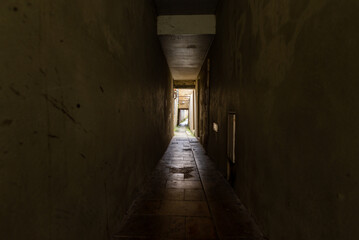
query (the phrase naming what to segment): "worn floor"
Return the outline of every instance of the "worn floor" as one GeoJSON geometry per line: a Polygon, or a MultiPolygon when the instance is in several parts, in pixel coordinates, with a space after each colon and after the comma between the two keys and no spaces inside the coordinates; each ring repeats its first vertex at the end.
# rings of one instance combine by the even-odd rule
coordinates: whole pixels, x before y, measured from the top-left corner
{"type": "Polygon", "coordinates": [[[167,150],[140,196],[136,199],[121,225],[120,231],[112,239],[120,239],[233,239],[252,240],[263,239],[255,224],[224,178],[219,174],[197,140],[181,128],[171,142],[167,150]]]}

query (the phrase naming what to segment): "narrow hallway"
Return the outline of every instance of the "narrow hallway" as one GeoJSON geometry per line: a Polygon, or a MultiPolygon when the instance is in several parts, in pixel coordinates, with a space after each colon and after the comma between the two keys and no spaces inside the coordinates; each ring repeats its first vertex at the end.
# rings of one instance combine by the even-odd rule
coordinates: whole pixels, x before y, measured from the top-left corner
{"type": "Polygon", "coordinates": [[[1,240],[104,240],[137,239],[351,240],[359,240],[359,30],[359,0],[100,0],[1,0],[0,5],[0,224],[1,240]]]}
{"type": "Polygon", "coordinates": [[[256,225],[227,182],[216,169],[197,139],[189,134],[185,127],[181,127],[173,138],[167,150],[139,196],[134,202],[125,217],[118,232],[113,239],[221,239],[263,239],[256,225]]]}

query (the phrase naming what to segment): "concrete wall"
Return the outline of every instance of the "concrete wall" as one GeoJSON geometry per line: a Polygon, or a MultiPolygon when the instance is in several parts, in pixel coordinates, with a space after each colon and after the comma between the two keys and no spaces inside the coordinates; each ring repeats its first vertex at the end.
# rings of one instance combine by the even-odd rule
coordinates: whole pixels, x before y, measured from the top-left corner
{"type": "Polygon", "coordinates": [[[199,90],[198,85],[199,81],[197,80],[196,80],[194,92],[194,133],[193,133],[196,138],[199,139],[199,120],[199,90]]]}
{"type": "Polygon", "coordinates": [[[234,188],[246,206],[250,209],[267,236],[274,240],[289,240],[309,239],[314,240],[333,239],[350,240],[359,239],[359,185],[359,93],[359,41],[359,2],[355,0],[340,1],[328,0],[312,0],[300,1],[292,0],[246,1],[228,0],[222,2],[218,9],[217,35],[210,53],[211,65],[210,96],[210,125],[213,121],[219,123],[219,131],[216,135],[210,128],[208,152],[215,159],[220,170],[225,173],[226,161],[226,120],[228,111],[235,111],[237,115],[236,151],[237,161],[235,168],[234,188]]]}
{"type": "Polygon", "coordinates": [[[195,119],[194,114],[194,90],[190,97],[189,109],[188,113],[189,112],[188,118],[189,118],[188,122],[189,124],[189,128],[193,134],[195,132],[194,129],[195,131],[194,126],[195,124],[194,117],[195,119]]]}
{"type": "Polygon", "coordinates": [[[198,98],[198,136],[202,145],[205,149],[207,149],[208,143],[209,125],[208,121],[210,120],[208,119],[209,113],[208,115],[209,107],[209,87],[207,83],[207,79],[210,75],[207,70],[208,66],[208,59],[204,64],[200,72],[197,80],[198,98]]]}
{"type": "Polygon", "coordinates": [[[0,223],[1,239],[11,240],[26,239],[42,240],[47,239],[108,239],[123,215],[144,179],[153,168],[165,149],[173,132],[172,111],[173,102],[171,77],[156,34],[156,14],[152,1],[142,0],[111,0],[99,1],[77,0],[68,1],[16,0],[3,0],[0,4],[0,223]]]}
{"type": "Polygon", "coordinates": [[[177,127],[179,123],[178,122],[178,109],[179,103],[178,105],[179,99],[178,94],[175,100],[174,98],[173,115],[173,124],[175,129],[177,127]]]}

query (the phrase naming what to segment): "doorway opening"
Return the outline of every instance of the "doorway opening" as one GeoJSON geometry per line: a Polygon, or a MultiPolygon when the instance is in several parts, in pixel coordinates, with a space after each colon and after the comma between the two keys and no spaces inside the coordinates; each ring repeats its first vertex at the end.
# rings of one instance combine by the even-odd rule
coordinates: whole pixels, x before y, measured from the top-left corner
{"type": "Polygon", "coordinates": [[[174,123],[175,133],[179,131],[189,131],[191,135],[196,136],[196,125],[197,127],[196,121],[197,117],[196,110],[197,109],[196,102],[197,96],[196,98],[196,93],[195,89],[191,88],[179,88],[174,90],[174,99],[175,97],[174,106],[174,123]]]}
{"type": "Polygon", "coordinates": [[[188,122],[189,113],[188,109],[179,109],[178,112],[179,110],[178,117],[178,122],[179,122],[178,126],[181,126],[188,127],[188,124],[189,120],[188,122]]]}

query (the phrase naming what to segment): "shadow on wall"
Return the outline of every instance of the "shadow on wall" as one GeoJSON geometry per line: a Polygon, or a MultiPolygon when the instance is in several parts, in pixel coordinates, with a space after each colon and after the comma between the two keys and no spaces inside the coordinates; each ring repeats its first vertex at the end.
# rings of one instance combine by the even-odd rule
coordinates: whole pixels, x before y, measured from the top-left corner
{"type": "MultiPolygon", "coordinates": [[[[358,174],[359,166],[357,159],[359,155],[358,141],[359,137],[359,98],[357,93],[359,74],[358,64],[359,20],[358,14],[359,8],[358,2],[353,0],[342,2],[325,0],[315,1],[286,1],[270,0],[265,4],[260,1],[242,1],[231,0],[222,1],[217,12],[217,34],[209,54],[211,60],[210,81],[210,105],[207,109],[206,97],[209,93],[206,85],[207,65],[203,66],[200,76],[199,88],[200,98],[200,136],[208,136],[207,152],[216,162],[219,169],[225,174],[227,169],[227,114],[232,111],[237,113],[235,154],[236,156],[234,188],[242,200],[257,218],[269,239],[305,239],[359,239],[358,217],[356,205],[359,200],[358,174]],[[212,129],[212,123],[218,123],[218,133],[212,129]],[[209,122],[205,121],[208,108],[209,122]]],[[[206,143],[206,138],[200,139],[206,143]]]]}
{"type": "Polygon", "coordinates": [[[0,80],[0,193],[0,230],[2,239],[107,239],[123,216],[136,191],[161,157],[173,134],[173,107],[172,79],[157,36],[155,9],[152,1],[112,0],[90,2],[85,0],[67,1],[5,1],[0,2],[0,80]]]}

